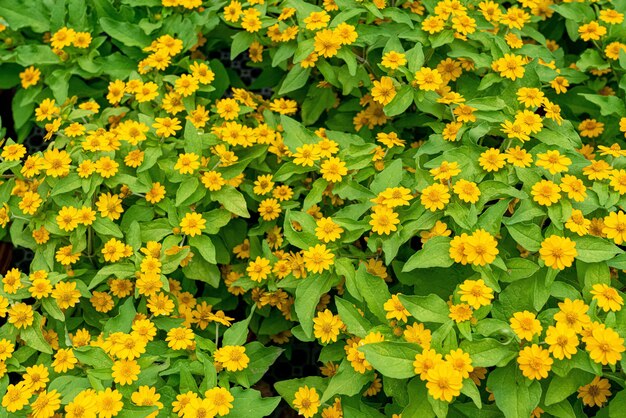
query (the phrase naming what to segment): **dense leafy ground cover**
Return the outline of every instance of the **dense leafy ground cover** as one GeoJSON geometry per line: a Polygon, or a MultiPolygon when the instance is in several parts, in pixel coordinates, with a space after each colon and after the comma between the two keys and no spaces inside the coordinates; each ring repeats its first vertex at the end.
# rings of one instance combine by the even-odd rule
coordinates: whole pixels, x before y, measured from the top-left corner
{"type": "Polygon", "coordinates": [[[621,417],[626,406],[624,345],[626,312],[623,308],[626,226],[626,105],[626,0],[567,2],[532,0],[513,2],[441,0],[205,1],[195,0],[35,0],[0,0],[0,88],[12,91],[12,119],[0,155],[0,239],[35,252],[29,268],[6,271],[0,291],[0,417],[264,417],[276,411],[281,398],[303,417],[613,417],[621,417]],[[295,340],[320,346],[319,373],[266,385],[266,379],[280,355],[289,358],[295,340]],[[22,142],[37,127],[45,129],[44,150],[29,150],[22,142]],[[224,51],[255,74],[254,80],[243,78],[223,56],[224,51]]]}

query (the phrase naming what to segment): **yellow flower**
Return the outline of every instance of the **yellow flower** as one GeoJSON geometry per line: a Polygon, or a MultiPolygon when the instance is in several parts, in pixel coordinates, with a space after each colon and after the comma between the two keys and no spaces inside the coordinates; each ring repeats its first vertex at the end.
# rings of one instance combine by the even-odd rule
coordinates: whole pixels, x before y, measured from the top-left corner
{"type": "Polygon", "coordinates": [[[96,397],[96,408],[98,412],[100,418],[111,418],[117,415],[121,411],[124,406],[122,399],[122,394],[115,389],[107,388],[105,390],[99,391],[96,397]]]}
{"type": "Polygon", "coordinates": [[[494,148],[490,148],[482,153],[479,159],[479,164],[485,171],[490,172],[496,172],[503,168],[506,164],[507,159],[505,155],[501,153],[499,149],[494,148]]]}
{"type": "Polygon", "coordinates": [[[449,188],[439,183],[435,183],[434,185],[428,186],[421,191],[421,195],[420,197],[422,205],[427,209],[433,212],[444,209],[449,202],[450,199],[449,188]]]}
{"type": "Polygon", "coordinates": [[[461,349],[451,350],[445,357],[445,361],[450,364],[453,368],[460,373],[464,379],[469,378],[470,374],[474,369],[472,365],[472,360],[469,354],[465,352],[461,349]]]}
{"type": "Polygon", "coordinates": [[[423,245],[429,240],[434,237],[439,236],[450,236],[452,232],[448,229],[447,224],[440,221],[436,221],[435,225],[429,230],[420,232],[421,241],[423,245]]]}
{"type": "Polygon", "coordinates": [[[378,81],[374,81],[373,84],[374,86],[371,91],[372,97],[375,101],[383,105],[386,105],[392,101],[396,94],[396,91],[393,83],[393,79],[389,77],[384,76],[378,81]]]}
{"type": "Polygon", "coordinates": [[[497,242],[491,234],[482,229],[478,229],[470,236],[465,239],[464,246],[464,254],[468,263],[483,266],[487,264],[491,264],[495,259],[499,252],[497,248],[497,242]]]}
{"type": "Polygon", "coordinates": [[[33,393],[31,389],[28,387],[24,381],[22,381],[16,384],[9,384],[6,390],[6,392],[2,399],[2,407],[6,408],[6,412],[7,411],[11,413],[15,412],[20,411],[28,404],[31,397],[33,393]]]}
{"type": "Polygon", "coordinates": [[[407,309],[402,304],[397,295],[393,294],[391,298],[384,303],[383,307],[386,312],[386,319],[395,319],[406,323],[411,315],[407,309]]]}
{"type": "Polygon", "coordinates": [[[573,162],[565,156],[560,154],[558,150],[549,150],[545,153],[537,154],[536,166],[541,167],[547,170],[550,174],[554,174],[568,171],[568,167],[573,162]]]}
{"type": "Polygon", "coordinates": [[[463,385],[463,375],[450,364],[446,362],[442,362],[430,369],[427,374],[427,381],[426,385],[428,392],[434,399],[448,402],[452,401],[454,397],[459,396],[463,385]]]}
{"type": "Polygon", "coordinates": [[[434,179],[439,181],[444,180],[449,180],[453,177],[457,175],[461,172],[457,162],[450,162],[444,161],[438,166],[428,171],[433,177],[434,179]]]}
{"type": "Polygon", "coordinates": [[[597,407],[602,407],[607,400],[611,395],[610,387],[611,387],[610,383],[608,379],[602,379],[598,376],[595,376],[593,380],[589,384],[579,387],[577,398],[582,399],[583,404],[590,407],[599,406],[597,407]]]}
{"type": "Polygon", "coordinates": [[[388,188],[383,191],[379,195],[381,199],[380,203],[385,206],[392,208],[400,206],[408,206],[410,201],[413,197],[410,189],[403,187],[391,187],[393,188],[388,188]]]}
{"type": "Polygon", "coordinates": [[[321,158],[320,152],[321,150],[317,144],[305,144],[302,146],[296,148],[296,151],[293,155],[295,164],[307,167],[311,167],[321,158]]]}
{"type": "Polygon", "coordinates": [[[77,288],[76,282],[72,281],[67,282],[65,281],[61,281],[56,284],[51,295],[55,300],[58,306],[62,309],[67,309],[75,306],[79,301],[81,296],[80,292],[77,288]]]}
{"type": "Polygon", "coordinates": [[[473,313],[472,309],[470,305],[463,303],[458,304],[453,304],[449,305],[449,318],[453,320],[457,323],[465,322],[472,319],[473,313]]]}
{"type": "Polygon", "coordinates": [[[177,118],[163,117],[164,118],[159,117],[155,118],[155,122],[152,126],[156,131],[156,135],[166,138],[176,134],[177,131],[182,129],[180,122],[177,118]]]}
{"type": "Polygon", "coordinates": [[[266,221],[270,221],[275,219],[279,217],[282,210],[280,205],[276,199],[268,198],[259,203],[258,212],[262,219],[266,221]]]}
{"type": "Polygon", "coordinates": [[[330,270],[330,268],[334,263],[334,259],[335,255],[329,250],[328,250],[324,244],[318,244],[303,251],[303,257],[306,269],[312,273],[321,273],[325,270],[330,270]]]}
{"type": "Polygon", "coordinates": [[[229,371],[237,371],[247,369],[249,362],[249,357],[245,354],[246,348],[242,346],[223,346],[223,347],[215,351],[214,356],[215,360],[223,365],[224,368],[229,371]]]}
{"type": "Polygon", "coordinates": [[[427,380],[427,377],[430,370],[444,362],[442,355],[437,353],[432,349],[424,349],[421,354],[416,354],[413,364],[414,372],[419,375],[421,380],[427,380]]]}
{"type": "Polygon", "coordinates": [[[612,188],[616,191],[621,195],[626,194],[626,170],[622,169],[614,170],[611,176],[610,184],[612,188]]]}
{"type": "Polygon", "coordinates": [[[138,380],[138,376],[141,370],[136,360],[132,359],[133,360],[121,360],[115,361],[112,367],[112,376],[115,383],[122,385],[130,385],[134,382],[138,380]]]}
{"type": "Polygon", "coordinates": [[[216,102],[216,108],[217,112],[222,119],[227,120],[231,120],[236,119],[240,111],[240,107],[236,100],[231,98],[227,98],[225,99],[221,99],[216,102]]]}
{"type": "Polygon", "coordinates": [[[180,228],[183,233],[192,237],[197,235],[201,235],[203,230],[206,229],[206,221],[200,213],[191,212],[186,214],[180,222],[180,228]]]}
{"type": "Polygon", "coordinates": [[[310,418],[314,416],[317,412],[319,408],[320,404],[320,399],[318,394],[315,388],[310,388],[305,385],[304,387],[300,387],[294,396],[293,405],[297,410],[299,414],[306,418],[310,418]]]}
{"type": "Polygon", "coordinates": [[[345,326],[338,315],[334,315],[330,310],[327,309],[322,312],[318,312],[317,317],[313,319],[314,327],[313,325],[314,332],[314,336],[320,339],[321,344],[326,344],[330,342],[336,342],[341,329],[345,326]]]}
{"type": "Polygon", "coordinates": [[[405,65],[407,62],[405,53],[401,53],[394,51],[389,51],[383,55],[381,63],[382,66],[393,70],[405,65]]]}
{"type": "Polygon", "coordinates": [[[166,337],[165,341],[168,342],[168,346],[174,350],[183,350],[190,349],[193,345],[195,335],[191,329],[186,327],[177,327],[169,330],[166,337]]]}
{"type": "Polygon", "coordinates": [[[607,327],[602,326],[594,328],[589,337],[582,337],[586,345],[586,349],[589,353],[591,359],[595,362],[604,365],[608,364],[613,365],[622,359],[622,354],[626,349],[624,345],[624,339],[619,336],[619,334],[612,329],[607,327]]]}
{"type": "Polygon", "coordinates": [[[624,303],[622,296],[619,295],[618,291],[614,288],[607,285],[598,283],[598,284],[593,285],[592,290],[589,292],[593,295],[593,299],[597,301],[599,307],[603,309],[605,312],[612,311],[616,312],[621,310],[624,303]]]}
{"type": "Polygon", "coordinates": [[[561,360],[565,358],[569,359],[577,352],[577,348],[579,341],[575,331],[563,323],[557,322],[556,326],[550,326],[547,331],[545,341],[549,346],[548,350],[555,358],[561,360]]]}
{"type": "Polygon", "coordinates": [[[480,190],[476,184],[476,183],[462,179],[456,182],[453,187],[454,193],[458,195],[461,200],[468,203],[475,203],[478,201],[481,194],[480,190]]]}
{"type": "Polygon", "coordinates": [[[594,119],[585,119],[578,125],[578,129],[580,132],[580,136],[585,137],[592,138],[600,136],[604,130],[604,123],[598,122],[594,119]]]}
{"type": "Polygon", "coordinates": [[[443,83],[443,79],[441,75],[437,69],[432,69],[427,67],[423,67],[415,73],[414,78],[414,83],[418,86],[420,90],[428,91],[432,91],[436,90],[441,87],[443,83]]]}
{"type": "Polygon", "coordinates": [[[525,347],[519,354],[517,361],[524,376],[532,380],[540,380],[547,377],[553,363],[548,350],[542,348],[536,344],[525,347]]]}
{"type": "Polygon", "coordinates": [[[587,195],[586,192],[586,188],[581,180],[576,177],[572,175],[564,175],[561,179],[561,184],[560,186],[562,191],[567,193],[569,198],[576,202],[580,202],[584,201],[587,195]]]}
{"type": "Polygon", "coordinates": [[[621,210],[617,212],[612,212],[607,216],[603,219],[603,224],[602,233],[606,235],[606,237],[613,240],[616,244],[621,245],[626,239],[626,214],[621,210]]]}
{"type": "Polygon", "coordinates": [[[44,390],[38,394],[38,397],[31,403],[32,415],[33,418],[47,418],[52,417],[55,413],[61,406],[61,398],[59,393],[55,390],[48,391],[44,390]]]}
{"type": "Polygon", "coordinates": [[[598,40],[605,35],[607,31],[605,27],[600,25],[595,21],[579,26],[578,32],[582,40],[586,41],[593,40],[598,40]]]}
{"type": "Polygon", "coordinates": [[[54,360],[51,365],[56,373],[64,373],[74,368],[78,361],[75,356],[72,349],[59,349],[55,355],[54,360]]]}
{"type": "Polygon", "coordinates": [[[514,81],[518,78],[523,78],[525,72],[524,68],[525,62],[523,57],[519,55],[511,54],[505,54],[504,57],[497,60],[492,63],[492,67],[495,71],[499,72],[502,77],[508,78],[514,81]]]}
{"type": "Polygon", "coordinates": [[[552,235],[542,241],[539,253],[546,266],[555,269],[561,270],[571,266],[578,253],[576,249],[576,243],[570,239],[565,237],[561,237],[557,235],[552,235]]]}
{"type": "Polygon", "coordinates": [[[342,44],[340,39],[334,30],[324,29],[316,32],[314,39],[314,49],[317,54],[322,56],[326,58],[330,58],[336,56],[342,44]]]}
{"type": "Polygon", "coordinates": [[[424,324],[415,322],[413,325],[407,325],[403,333],[404,339],[408,342],[412,342],[420,345],[424,349],[430,348],[432,337],[431,331],[429,329],[425,328],[424,324]]]}
{"type": "Polygon", "coordinates": [[[320,172],[325,180],[332,183],[340,182],[347,173],[346,163],[336,157],[332,157],[322,162],[320,172]]]}
{"type": "Polygon", "coordinates": [[[108,218],[112,220],[116,220],[120,218],[122,212],[123,214],[122,201],[119,195],[108,193],[101,193],[96,203],[96,207],[97,207],[102,217],[108,218]]]}
{"type": "Polygon", "coordinates": [[[373,211],[369,224],[372,228],[372,232],[383,235],[389,235],[393,231],[397,231],[397,226],[395,226],[401,222],[398,218],[398,214],[394,212],[391,208],[386,206],[378,205],[373,207],[373,211]]]}
{"type": "Polygon", "coordinates": [[[55,177],[64,177],[68,175],[70,169],[70,165],[72,161],[70,156],[65,150],[51,149],[44,153],[44,159],[43,168],[48,176],[55,177]]]}
{"type": "Polygon", "coordinates": [[[543,206],[550,206],[555,203],[559,201],[561,197],[560,193],[561,189],[558,185],[549,180],[541,180],[533,185],[531,191],[532,196],[534,201],[543,206]]]}
{"type": "Polygon", "coordinates": [[[579,236],[583,236],[589,233],[591,222],[590,220],[586,219],[581,211],[577,209],[573,209],[569,219],[565,224],[566,228],[573,232],[578,234],[579,236]]]}
{"type": "Polygon", "coordinates": [[[212,407],[213,413],[222,416],[228,415],[233,406],[234,397],[227,388],[219,387],[215,387],[205,391],[204,394],[208,402],[212,407]]]}
{"type": "Polygon", "coordinates": [[[329,217],[323,217],[316,221],[316,228],[315,233],[317,238],[325,243],[332,242],[340,238],[341,235],[345,230],[338,225],[329,217]]]}
{"type": "Polygon", "coordinates": [[[266,279],[271,271],[270,260],[259,256],[255,260],[250,262],[246,270],[250,279],[256,282],[260,282],[266,279]]]}
{"type": "Polygon", "coordinates": [[[32,307],[25,303],[21,302],[15,304],[8,309],[8,322],[14,325],[18,329],[22,328],[26,328],[32,325],[34,320],[34,315],[32,307]]]}
{"type": "Polygon", "coordinates": [[[554,315],[554,318],[557,324],[561,323],[572,329],[577,333],[580,333],[584,328],[588,327],[591,323],[590,317],[586,314],[589,308],[582,300],[577,299],[573,300],[567,298],[562,302],[558,302],[559,312],[554,315]]]}
{"type": "Polygon", "coordinates": [[[475,280],[466,279],[463,283],[459,285],[459,292],[461,301],[465,302],[475,309],[477,309],[481,307],[490,305],[494,297],[493,293],[493,289],[485,285],[483,279],[475,280]]]}
{"type": "Polygon", "coordinates": [[[19,75],[21,82],[22,88],[27,89],[32,86],[36,85],[39,81],[41,75],[41,71],[34,66],[30,66],[20,73],[19,75]]]}
{"type": "Polygon", "coordinates": [[[65,27],[63,27],[53,34],[51,38],[51,46],[56,49],[62,49],[65,47],[69,46],[73,43],[76,32],[72,29],[65,27]]]}
{"type": "Polygon", "coordinates": [[[525,340],[532,341],[533,337],[541,333],[542,327],[540,322],[533,313],[526,311],[521,312],[515,312],[509,321],[512,329],[521,340],[525,340]]]}
{"type": "Polygon", "coordinates": [[[612,9],[606,9],[600,11],[600,20],[610,24],[621,24],[624,20],[624,14],[617,11],[618,10],[612,9]]]}

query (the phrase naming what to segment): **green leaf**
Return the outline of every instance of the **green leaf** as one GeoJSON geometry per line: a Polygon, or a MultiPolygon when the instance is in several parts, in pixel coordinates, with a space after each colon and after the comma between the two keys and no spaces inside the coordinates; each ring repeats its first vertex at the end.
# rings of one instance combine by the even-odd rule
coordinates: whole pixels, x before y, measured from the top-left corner
{"type": "Polygon", "coordinates": [[[514,345],[514,340],[504,343],[492,338],[486,338],[482,339],[476,339],[472,341],[465,340],[459,345],[463,350],[469,354],[475,367],[490,367],[495,366],[502,367],[508,363],[518,355],[518,350],[514,345]]]}
{"type": "Polygon", "coordinates": [[[110,277],[121,278],[126,278],[130,277],[134,275],[136,270],[134,265],[130,264],[125,264],[119,263],[117,264],[109,265],[102,268],[97,273],[93,278],[89,284],[88,289],[90,290],[94,288],[101,283],[110,277]]]}
{"type": "Polygon", "coordinates": [[[399,115],[406,111],[413,102],[414,93],[414,89],[409,85],[405,85],[400,88],[395,96],[391,102],[384,107],[384,111],[387,116],[391,117],[399,115]]]}
{"type": "Polygon", "coordinates": [[[26,67],[34,64],[41,65],[57,64],[60,63],[60,59],[52,50],[48,45],[21,45],[16,48],[16,55],[17,57],[16,62],[21,65],[26,67]]]}
{"type": "Polygon", "coordinates": [[[113,360],[104,352],[102,348],[93,346],[82,346],[74,349],[74,353],[79,362],[88,365],[98,368],[110,368],[113,364],[113,360]]]}
{"type": "Polygon", "coordinates": [[[612,243],[605,239],[593,236],[586,236],[580,237],[576,236],[571,239],[576,243],[576,250],[578,254],[576,258],[581,261],[588,263],[600,262],[610,260],[617,255],[625,252],[612,243]]]}
{"type": "Polygon", "coordinates": [[[248,317],[244,320],[236,323],[226,330],[224,334],[223,341],[223,345],[242,345],[246,342],[248,334],[248,327],[254,313],[256,305],[252,305],[251,311],[248,317]]]}
{"type": "Polygon", "coordinates": [[[596,105],[600,108],[600,112],[602,116],[609,116],[614,114],[618,116],[626,116],[626,107],[621,99],[615,96],[608,96],[593,94],[587,94],[579,93],[578,95],[583,97],[587,100],[596,105]]]}
{"type": "Polygon", "coordinates": [[[371,363],[375,369],[385,376],[398,379],[404,379],[414,377],[415,373],[413,363],[415,359],[415,355],[421,352],[419,345],[411,343],[385,341],[378,343],[372,343],[361,346],[357,349],[365,354],[366,360],[371,363]]]}
{"type": "Polygon", "coordinates": [[[400,300],[404,306],[416,320],[423,322],[444,323],[448,321],[449,309],[447,303],[437,295],[432,294],[427,296],[413,296],[399,295],[400,300]]]}
{"type": "Polygon", "coordinates": [[[284,350],[274,346],[270,346],[266,347],[258,341],[254,341],[245,345],[246,353],[251,360],[246,369],[233,373],[238,382],[246,382],[241,384],[247,387],[256,383],[265,375],[269,368],[282,353],[284,350]]]}
{"type": "Polygon", "coordinates": [[[28,26],[38,33],[42,33],[50,30],[50,20],[44,11],[41,2],[29,2],[26,8],[24,2],[20,0],[3,0],[1,3],[0,12],[2,17],[9,25],[10,29],[17,31],[28,26]]]}
{"type": "Polygon", "coordinates": [[[356,273],[356,283],[359,290],[367,305],[367,307],[382,323],[387,324],[386,313],[383,307],[384,303],[391,298],[391,295],[387,285],[384,280],[367,272],[364,264],[361,264],[356,273]]]}
{"type": "Polygon", "coordinates": [[[108,236],[112,236],[118,238],[123,238],[124,236],[121,230],[118,225],[108,218],[97,217],[92,226],[95,231],[100,235],[108,236]]]}
{"type": "Polygon", "coordinates": [[[539,403],[542,391],[540,383],[535,380],[529,384],[528,380],[520,376],[520,373],[516,370],[517,364],[512,364],[506,367],[495,369],[489,373],[487,384],[494,395],[496,404],[506,418],[528,418],[534,409],[539,403]]]}
{"type": "Polygon", "coordinates": [[[326,389],[322,395],[320,401],[323,403],[335,396],[340,395],[353,396],[359,394],[363,388],[363,386],[369,383],[371,377],[366,374],[362,374],[355,371],[348,360],[344,359],[341,363],[336,374],[331,378],[326,389]]]}
{"type": "Polygon", "coordinates": [[[449,251],[451,239],[448,237],[438,236],[428,240],[421,250],[420,250],[411,256],[404,265],[402,271],[407,272],[420,268],[443,267],[448,267],[452,266],[454,262],[452,258],[450,258],[449,251]]]}
{"type": "Polygon", "coordinates": [[[309,78],[311,70],[310,68],[304,68],[300,65],[295,64],[289,72],[283,81],[279,90],[278,94],[281,95],[297,90],[305,86],[309,78]]]}
{"type": "Polygon", "coordinates": [[[388,188],[399,186],[403,176],[402,161],[401,159],[396,159],[381,172],[376,175],[370,186],[370,189],[373,193],[378,194],[388,188]]]}
{"type": "Polygon", "coordinates": [[[211,192],[211,197],[213,198],[223,205],[225,209],[243,218],[249,218],[250,215],[247,209],[247,205],[243,194],[231,186],[225,186],[220,190],[215,192],[211,192]]]}
{"type": "Polygon", "coordinates": [[[565,376],[554,375],[549,383],[544,402],[547,405],[555,404],[568,398],[572,394],[577,391],[578,388],[587,384],[593,380],[594,375],[585,371],[578,369],[573,369],[565,376]]]}
{"type": "Polygon", "coordinates": [[[609,418],[619,418],[623,417],[623,414],[626,409],[626,390],[622,390],[616,394],[614,398],[610,401],[608,406],[609,418]]]}
{"type": "Polygon", "coordinates": [[[176,196],[175,204],[177,207],[181,207],[182,203],[190,197],[197,190],[199,186],[199,180],[195,177],[191,177],[182,181],[177,191],[176,196]]]}
{"type": "Polygon", "coordinates": [[[313,232],[315,231],[316,225],[314,218],[307,213],[301,212],[297,212],[288,210],[285,216],[285,220],[283,226],[285,237],[290,244],[301,249],[308,249],[319,243],[319,241],[313,232]],[[293,227],[292,222],[294,221],[302,226],[302,231],[296,231],[293,227]]]}
{"type": "Polygon", "coordinates": [[[426,382],[422,381],[418,378],[414,378],[408,383],[409,402],[406,407],[402,411],[402,418],[431,418],[435,417],[435,414],[430,403],[427,400],[429,396],[426,386],[426,382]]]}
{"type": "Polygon", "coordinates": [[[327,272],[320,275],[311,275],[301,280],[296,289],[295,302],[295,310],[301,325],[307,337],[311,337],[313,333],[313,320],[316,307],[322,295],[330,290],[335,280],[332,274],[327,272]]]}
{"type": "Polygon", "coordinates": [[[109,319],[106,323],[103,330],[106,335],[112,332],[130,332],[133,319],[135,318],[136,312],[133,298],[128,298],[124,303],[124,304],[120,306],[118,315],[109,319]]]}
{"type": "Polygon", "coordinates": [[[215,247],[210,237],[203,235],[197,235],[189,238],[189,244],[198,250],[201,256],[208,262],[212,264],[216,264],[216,252],[215,247]]]}
{"type": "Polygon", "coordinates": [[[284,143],[292,152],[296,152],[296,148],[300,147],[305,144],[314,144],[318,142],[317,136],[309,130],[304,128],[300,123],[289,117],[281,114],[280,121],[284,129],[284,143]]]}
{"type": "Polygon", "coordinates": [[[151,44],[152,38],[146,34],[138,25],[131,23],[119,21],[108,17],[101,17],[99,22],[104,32],[105,32],[114,39],[122,43],[127,46],[143,48],[151,44]]]}
{"type": "Polygon", "coordinates": [[[335,296],[334,300],[338,310],[338,314],[350,333],[362,338],[364,338],[369,332],[372,326],[370,322],[362,316],[354,305],[342,298],[335,296]]]}
{"type": "Polygon", "coordinates": [[[520,245],[527,250],[533,252],[539,251],[543,238],[541,229],[538,225],[531,223],[518,223],[505,226],[513,239],[520,245]]]}
{"type": "Polygon", "coordinates": [[[230,391],[234,398],[233,407],[228,414],[228,418],[260,418],[271,415],[278,405],[280,401],[280,397],[262,397],[260,392],[252,389],[247,389],[245,390],[239,387],[234,387],[230,389],[230,391]]]}
{"type": "Polygon", "coordinates": [[[464,379],[462,388],[461,393],[469,397],[475,404],[477,408],[482,409],[482,403],[480,393],[475,383],[470,379],[464,379]]]}
{"type": "Polygon", "coordinates": [[[50,354],[53,352],[52,348],[43,336],[41,328],[41,315],[35,311],[32,325],[20,331],[20,338],[24,341],[26,346],[34,349],[40,352],[50,354]]]}

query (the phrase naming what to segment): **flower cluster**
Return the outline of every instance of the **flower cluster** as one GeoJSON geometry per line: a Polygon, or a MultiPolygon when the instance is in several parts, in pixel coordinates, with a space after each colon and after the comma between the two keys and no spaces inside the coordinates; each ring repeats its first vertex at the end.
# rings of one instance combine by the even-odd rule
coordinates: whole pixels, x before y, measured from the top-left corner
{"type": "Polygon", "coordinates": [[[503,415],[507,417],[576,416],[585,413],[616,414],[624,401],[626,313],[624,309],[626,218],[625,6],[622,1],[556,2],[552,0],[496,1],[272,0],[196,0],[60,2],[33,0],[27,9],[14,0],[0,7],[0,87],[14,88],[12,139],[0,134],[0,238],[34,253],[28,266],[12,267],[0,276],[0,401],[10,416],[97,418],[137,416],[198,418],[271,416],[282,400],[305,418],[503,415]],[[296,361],[294,343],[307,343],[319,357],[319,373],[288,377],[275,362],[296,361]],[[44,145],[34,150],[25,140],[38,126],[44,145]]]}

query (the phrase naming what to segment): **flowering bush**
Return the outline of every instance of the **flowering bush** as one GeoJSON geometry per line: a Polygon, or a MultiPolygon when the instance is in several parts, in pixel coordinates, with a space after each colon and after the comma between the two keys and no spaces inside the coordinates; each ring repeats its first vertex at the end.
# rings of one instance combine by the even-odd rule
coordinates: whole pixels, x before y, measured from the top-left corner
{"type": "Polygon", "coordinates": [[[626,133],[626,1],[560,2],[533,0],[514,2],[440,0],[209,1],[193,0],[30,0],[0,0],[0,87],[16,89],[12,102],[14,139],[6,138],[0,155],[0,237],[35,253],[28,270],[9,269],[0,285],[0,417],[246,417],[270,416],[282,398],[303,417],[541,417],[620,416],[626,406],[624,278],[626,267],[626,150],[621,149],[626,133]],[[280,355],[289,357],[294,340],[320,345],[318,375],[279,381],[269,390],[262,381],[280,355]],[[222,50],[256,72],[256,79],[248,84],[220,58],[222,50]],[[45,129],[45,149],[28,151],[23,141],[36,125],[45,129]]]}

